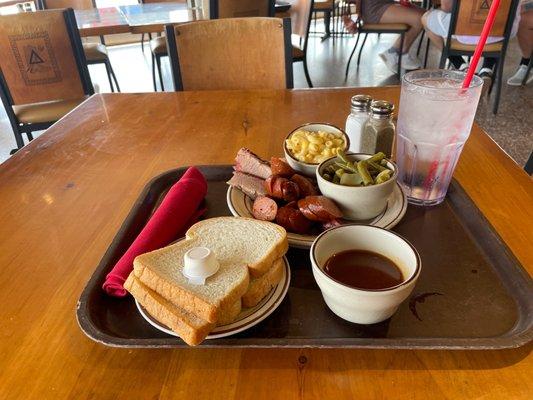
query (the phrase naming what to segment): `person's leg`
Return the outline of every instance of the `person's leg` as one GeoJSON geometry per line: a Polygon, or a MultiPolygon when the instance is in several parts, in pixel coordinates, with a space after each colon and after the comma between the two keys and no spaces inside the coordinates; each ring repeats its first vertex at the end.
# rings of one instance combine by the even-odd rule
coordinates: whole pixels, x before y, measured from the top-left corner
{"type": "Polygon", "coordinates": [[[429,20],[433,14],[436,10],[430,10],[423,14],[421,21],[423,26],[430,41],[438,50],[442,51],[444,45],[444,41],[443,37],[436,33],[431,30],[431,27],[429,27],[429,20]]]}
{"type": "MultiPolygon", "coordinates": [[[[529,8],[522,11],[521,18],[517,34],[518,41],[522,56],[519,66],[515,74],[508,79],[507,83],[512,86],[521,86],[527,73],[531,55],[533,51],[533,9],[529,8]]],[[[528,84],[533,81],[533,74],[530,75],[525,83],[528,84]]]]}
{"type": "Polygon", "coordinates": [[[533,9],[529,9],[529,10],[522,12],[519,26],[517,34],[518,43],[522,53],[522,57],[528,59],[531,55],[533,51],[533,9]]]}
{"type": "Polygon", "coordinates": [[[400,38],[395,42],[393,46],[398,52],[407,53],[412,44],[423,28],[421,20],[424,10],[417,7],[407,7],[397,4],[393,4],[388,7],[380,18],[380,23],[404,23],[410,26],[409,30],[406,33],[404,39],[403,49],[399,50],[400,44],[400,38]]]}

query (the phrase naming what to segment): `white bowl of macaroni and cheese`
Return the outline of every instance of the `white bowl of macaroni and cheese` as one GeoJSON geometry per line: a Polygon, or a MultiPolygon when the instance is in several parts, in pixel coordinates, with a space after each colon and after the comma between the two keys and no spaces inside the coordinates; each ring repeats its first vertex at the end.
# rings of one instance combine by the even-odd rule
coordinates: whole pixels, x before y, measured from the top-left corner
{"type": "Polygon", "coordinates": [[[284,151],[286,160],[294,170],[310,177],[314,177],[317,168],[320,163],[336,155],[339,149],[345,151],[349,148],[349,138],[343,130],[333,125],[325,123],[309,123],[298,127],[291,132],[286,138],[284,142],[284,151]]]}

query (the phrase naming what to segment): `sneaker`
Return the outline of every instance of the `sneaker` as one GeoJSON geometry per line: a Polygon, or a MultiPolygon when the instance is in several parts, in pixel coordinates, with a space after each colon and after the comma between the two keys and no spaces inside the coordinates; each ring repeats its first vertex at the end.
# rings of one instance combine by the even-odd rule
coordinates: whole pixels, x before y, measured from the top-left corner
{"type": "MultiPolygon", "coordinates": [[[[518,69],[513,76],[508,79],[507,84],[511,86],[521,86],[524,79],[526,75],[528,69],[528,65],[520,65],[518,69]]],[[[530,72],[530,74],[526,82],[526,85],[532,82],[533,80],[533,72],[530,72]]]]}
{"type": "Polygon", "coordinates": [[[468,68],[469,68],[469,64],[468,63],[464,63],[459,67],[458,71],[463,72],[467,72],[468,68]]]}
{"type": "Polygon", "coordinates": [[[398,53],[389,49],[379,54],[379,56],[385,64],[390,71],[394,73],[397,73],[398,61],[398,53]]]}
{"type": "Polygon", "coordinates": [[[402,55],[402,68],[406,69],[407,70],[413,70],[420,69],[422,65],[420,61],[417,57],[413,57],[411,54],[407,53],[402,55]]]}
{"type": "Polygon", "coordinates": [[[487,93],[491,86],[493,81],[493,73],[492,69],[488,68],[483,68],[476,74],[483,80],[483,84],[481,96],[483,96],[487,93]]]}

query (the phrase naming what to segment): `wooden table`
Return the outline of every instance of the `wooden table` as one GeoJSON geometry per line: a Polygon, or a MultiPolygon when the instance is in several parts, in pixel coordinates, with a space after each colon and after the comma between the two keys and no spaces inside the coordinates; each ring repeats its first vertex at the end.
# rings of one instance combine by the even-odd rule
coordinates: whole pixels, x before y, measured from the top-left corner
{"type": "MultiPolygon", "coordinates": [[[[165,24],[175,24],[195,21],[208,18],[205,14],[202,9],[189,9],[186,3],[148,3],[114,7],[98,8],[83,10],[75,10],[78,27],[81,36],[94,36],[128,32],[135,33],[140,33],[163,32],[165,24]]],[[[285,11],[289,9],[291,4],[281,3],[276,5],[276,11],[280,10],[285,11]]]]}
{"type": "MultiPolygon", "coordinates": [[[[376,88],[276,91],[199,92],[95,95],[7,161],[0,168],[0,368],[0,399],[171,399],[367,399],[529,399],[533,393],[531,344],[518,349],[497,351],[448,351],[224,349],[186,349],[134,350],[108,348],[86,338],[77,325],[75,317],[76,302],[87,281],[146,182],[163,171],[188,164],[230,164],[241,145],[265,155],[282,155],[282,138],[297,125],[310,121],[324,121],[343,126],[349,107],[349,98],[355,93],[366,93],[398,104],[398,87],[376,88]]],[[[530,178],[476,125],[465,148],[455,175],[522,264],[533,273],[533,187],[530,178]]]]}

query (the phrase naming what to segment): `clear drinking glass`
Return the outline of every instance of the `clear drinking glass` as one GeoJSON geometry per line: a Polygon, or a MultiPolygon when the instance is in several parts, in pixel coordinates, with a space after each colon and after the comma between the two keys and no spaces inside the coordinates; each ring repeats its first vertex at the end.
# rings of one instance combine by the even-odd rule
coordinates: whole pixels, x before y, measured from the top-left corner
{"type": "Polygon", "coordinates": [[[406,192],[410,203],[427,206],[439,204],[444,200],[455,167],[465,142],[469,136],[479,100],[483,82],[481,78],[474,76],[468,89],[461,88],[465,76],[463,72],[444,70],[420,70],[405,74],[402,81],[400,104],[396,135],[396,160],[399,171],[398,180],[406,192]]]}

